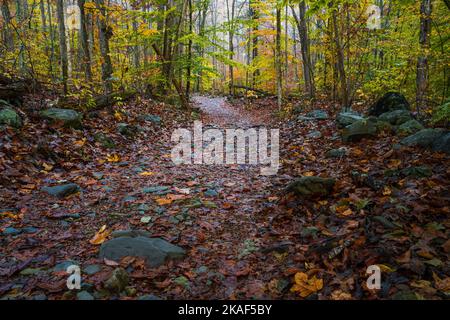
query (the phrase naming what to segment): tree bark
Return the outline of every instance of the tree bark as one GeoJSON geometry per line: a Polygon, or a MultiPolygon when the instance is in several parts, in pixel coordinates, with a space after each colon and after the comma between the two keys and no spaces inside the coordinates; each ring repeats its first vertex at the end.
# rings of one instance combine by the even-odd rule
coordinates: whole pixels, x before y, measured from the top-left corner
{"type": "Polygon", "coordinates": [[[107,22],[107,13],[105,5],[104,0],[95,0],[96,6],[100,13],[100,16],[98,17],[99,39],[100,50],[102,57],[102,62],[101,66],[102,72],[102,78],[104,89],[105,94],[110,94],[112,91],[112,76],[113,72],[109,46],[109,40],[112,35],[112,31],[107,22]]]}
{"type": "Polygon", "coordinates": [[[60,55],[61,73],[62,77],[63,89],[64,94],[67,94],[68,90],[67,82],[68,80],[68,56],[67,49],[66,32],[65,28],[64,7],[64,0],[56,0],[57,10],[57,15],[59,35],[60,55]]]}
{"type": "Polygon", "coordinates": [[[421,52],[418,58],[417,67],[417,74],[416,83],[417,87],[416,100],[416,108],[418,112],[426,110],[429,103],[428,98],[429,72],[428,59],[430,47],[430,41],[431,25],[432,21],[431,17],[432,9],[432,0],[421,0],[420,31],[420,35],[419,40],[421,52]]]}
{"type": "Polygon", "coordinates": [[[293,6],[291,6],[291,10],[298,29],[301,47],[302,60],[303,66],[303,74],[305,82],[305,90],[310,98],[314,98],[315,94],[315,90],[313,70],[311,60],[310,52],[310,48],[308,32],[305,15],[306,15],[306,8],[305,1],[301,1],[299,4],[299,18],[297,15],[293,6]]]}
{"type": "Polygon", "coordinates": [[[337,12],[336,14],[337,9],[332,9],[332,17],[334,32],[334,40],[336,49],[337,61],[337,67],[339,75],[340,83],[341,94],[342,104],[343,109],[346,110],[350,108],[349,101],[349,93],[347,79],[345,69],[344,60],[345,62],[344,55],[343,48],[342,48],[340,36],[340,32],[337,21],[337,12]]]}
{"type": "Polygon", "coordinates": [[[78,5],[80,9],[80,40],[83,57],[82,56],[83,62],[83,66],[85,77],[88,82],[91,82],[92,80],[91,61],[89,49],[88,38],[86,23],[86,18],[84,4],[85,6],[85,0],[78,0],[78,5]]]}
{"type": "Polygon", "coordinates": [[[14,48],[14,41],[13,34],[11,28],[11,14],[9,8],[9,4],[8,0],[3,0],[1,4],[1,8],[3,19],[3,40],[5,44],[8,51],[12,51],[14,48]]]}
{"type": "Polygon", "coordinates": [[[281,54],[281,10],[279,5],[277,5],[276,12],[276,45],[275,64],[276,70],[277,92],[277,103],[279,108],[281,109],[282,103],[282,77],[281,54]]]}

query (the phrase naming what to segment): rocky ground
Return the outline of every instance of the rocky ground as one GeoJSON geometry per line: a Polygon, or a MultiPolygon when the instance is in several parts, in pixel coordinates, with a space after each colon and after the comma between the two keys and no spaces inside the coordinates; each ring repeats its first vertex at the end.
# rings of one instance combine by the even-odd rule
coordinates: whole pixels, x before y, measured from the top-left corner
{"type": "Polygon", "coordinates": [[[47,108],[48,101],[31,95],[16,114],[6,111],[0,117],[5,125],[0,134],[0,232],[0,296],[4,299],[309,299],[373,299],[378,298],[447,299],[450,291],[449,195],[448,131],[425,128],[403,107],[390,107],[391,98],[370,110],[370,118],[356,112],[339,114],[332,104],[320,103],[310,107],[294,107],[285,118],[278,112],[273,99],[236,100],[232,103],[221,97],[194,96],[193,103],[200,111],[186,112],[171,106],[140,98],[108,110],[86,113],[82,120],[81,114],[47,108]],[[281,168],[276,176],[260,176],[260,167],[247,165],[174,165],[171,160],[171,133],[177,127],[192,128],[193,120],[201,120],[205,126],[221,129],[265,126],[280,129],[281,168]],[[368,265],[378,265],[382,272],[382,290],[369,290],[366,286],[368,265]],[[81,267],[82,290],[67,290],[67,267],[74,264],[81,267]]]}

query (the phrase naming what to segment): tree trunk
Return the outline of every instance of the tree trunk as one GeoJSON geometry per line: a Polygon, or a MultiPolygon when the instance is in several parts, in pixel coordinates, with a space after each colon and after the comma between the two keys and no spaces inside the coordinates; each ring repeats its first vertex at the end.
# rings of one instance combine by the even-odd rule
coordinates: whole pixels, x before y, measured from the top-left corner
{"type": "Polygon", "coordinates": [[[418,58],[417,67],[417,74],[416,83],[417,87],[416,100],[416,108],[418,112],[426,110],[429,103],[428,98],[429,73],[428,60],[430,45],[430,41],[431,25],[432,21],[431,17],[432,9],[432,0],[421,0],[420,31],[420,36],[419,40],[421,52],[418,58]]]}
{"type": "Polygon", "coordinates": [[[91,66],[91,62],[89,49],[88,38],[86,23],[86,18],[84,4],[85,6],[85,0],[78,0],[78,5],[80,9],[80,40],[82,52],[83,67],[85,75],[86,80],[91,83],[92,77],[91,66]]]}
{"type": "Polygon", "coordinates": [[[334,31],[334,40],[336,49],[337,61],[337,67],[339,75],[340,83],[341,94],[342,104],[343,109],[346,110],[350,108],[349,101],[349,93],[347,79],[345,69],[344,60],[345,62],[344,56],[343,49],[341,45],[340,32],[337,21],[337,12],[336,14],[337,9],[331,9],[333,10],[332,14],[332,18],[334,31]]]}
{"type": "MultiPolygon", "coordinates": [[[[191,75],[192,55],[192,40],[193,39],[189,38],[188,47],[188,64],[186,78],[186,97],[189,101],[190,92],[191,80],[191,75]]],[[[189,26],[189,34],[191,35],[193,30],[192,29],[193,25],[192,4],[192,0],[188,0],[188,4],[189,26]]]]}
{"type": "Polygon", "coordinates": [[[277,5],[276,12],[276,46],[275,65],[276,69],[277,91],[277,103],[279,108],[281,108],[282,104],[282,77],[281,54],[281,10],[279,6],[280,5],[277,5]]]}
{"type": "Polygon", "coordinates": [[[293,6],[291,6],[291,10],[293,14],[295,22],[296,22],[300,40],[303,68],[303,72],[305,83],[305,88],[306,92],[310,98],[314,98],[315,94],[314,78],[311,60],[310,51],[310,47],[307,24],[306,21],[306,6],[304,1],[299,3],[299,18],[297,15],[293,6]]]}
{"type": "Polygon", "coordinates": [[[62,77],[63,89],[65,95],[68,91],[67,83],[68,79],[68,56],[67,49],[66,32],[65,28],[64,7],[64,0],[56,0],[57,10],[57,15],[59,35],[60,55],[61,73],[62,77]]]}
{"type": "Polygon", "coordinates": [[[11,28],[11,14],[9,8],[8,0],[3,0],[1,4],[1,8],[3,19],[3,40],[5,44],[8,51],[12,51],[14,48],[14,41],[13,34],[11,28]]]}
{"type": "Polygon", "coordinates": [[[102,63],[101,67],[102,71],[102,77],[104,89],[105,94],[110,94],[112,91],[112,76],[113,72],[110,54],[109,44],[109,40],[112,35],[112,31],[107,22],[107,13],[105,5],[104,0],[95,0],[96,6],[100,13],[100,17],[98,18],[99,38],[100,51],[102,56],[102,63]]]}

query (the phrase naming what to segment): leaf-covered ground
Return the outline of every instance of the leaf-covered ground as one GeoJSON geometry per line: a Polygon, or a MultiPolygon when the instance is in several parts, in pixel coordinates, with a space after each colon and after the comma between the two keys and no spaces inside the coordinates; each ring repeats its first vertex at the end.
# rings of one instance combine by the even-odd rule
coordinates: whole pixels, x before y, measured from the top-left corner
{"type": "Polygon", "coordinates": [[[86,117],[83,130],[67,129],[43,122],[37,115],[43,98],[30,96],[21,111],[28,120],[20,131],[9,130],[0,134],[0,229],[0,296],[4,298],[29,299],[76,299],[76,293],[67,290],[65,266],[71,261],[94,272],[82,273],[83,289],[98,298],[134,299],[148,293],[164,299],[254,299],[365,299],[386,298],[447,299],[450,288],[449,241],[449,177],[448,156],[420,149],[395,149],[397,137],[386,134],[376,139],[343,145],[334,121],[335,108],[329,104],[314,105],[331,113],[328,121],[297,122],[296,116],[281,120],[272,99],[240,100],[229,103],[222,97],[195,97],[194,105],[202,110],[200,114],[181,111],[171,106],[140,98],[115,109],[95,112],[86,117]],[[170,159],[172,131],[178,127],[192,128],[194,119],[202,119],[204,126],[222,128],[265,126],[280,129],[281,168],[276,176],[261,176],[259,167],[244,165],[209,166],[203,165],[174,165],[170,159]],[[184,260],[171,261],[158,268],[148,268],[140,258],[124,258],[119,265],[127,270],[131,281],[120,297],[104,290],[104,283],[118,264],[98,258],[99,244],[110,236],[108,232],[125,229],[145,230],[187,250],[184,260]],[[337,182],[331,195],[324,198],[304,199],[285,193],[286,186],[297,176],[318,176],[335,178],[337,182]],[[41,188],[65,181],[77,183],[83,191],[63,199],[52,198],[41,188]],[[378,264],[382,271],[382,289],[378,291],[366,289],[366,267],[378,264]],[[140,124],[143,131],[131,139],[116,133],[116,123],[140,124]],[[326,158],[326,151],[344,146],[348,155],[336,158],[326,158]],[[100,132],[113,140],[115,147],[109,149],[95,138],[100,132]],[[141,114],[160,115],[162,123],[138,120],[141,114]],[[401,169],[425,166],[432,172],[415,171],[410,174],[401,169]],[[313,131],[321,131],[321,138],[306,138],[313,131]],[[98,234],[103,225],[105,232],[98,234]]]}

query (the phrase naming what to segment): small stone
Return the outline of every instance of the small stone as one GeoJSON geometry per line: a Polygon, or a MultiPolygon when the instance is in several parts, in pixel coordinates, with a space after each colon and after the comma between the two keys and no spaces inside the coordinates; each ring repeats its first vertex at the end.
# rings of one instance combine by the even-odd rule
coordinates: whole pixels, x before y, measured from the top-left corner
{"type": "Polygon", "coordinates": [[[326,157],[329,158],[341,158],[347,155],[348,151],[347,148],[343,147],[342,148],[329,150],[326,154],[326,157]]]}
{"type": "Polygon", "coordinates": [[[104,285],[105,288],[109,291],[115,293],[119,293],[125,289],[129,282],[129,277],[126,271],[122,268],[116,268],[112,273],[111,278],[107,279],[104,285]]]}
{"type": "Polygon", "coordinates": [[[85,291],[81,291],[77,293],[77,300],[94,300],[94,298],[89,292],[85,291]]]}
{"type": "Polygon", "coordinates": [[[35,233],[39,231],[39,229],[32,226],[28,226],[30,227],[26,227],[22,229],[24,233],[35,233]]]}
{"type": "Polygon", "coordinates": [[[432,150],[436,152],[444,152],[448,154],[450,154],[450,132],[447,133],[442,135],[437,139],[433,142],[432,146],[432,150]]]}
{"type": "Polygon", "coordinates": [[[101,266],[96,264],[92,265],[89,265],[84,268],[83,272],[89,275],[92,275],[97,273],[101,271],[101,266]]]}
{"type": "Polygon", "coordinates": [[[42,190],[53,196],[60,198],[64,198],[72,194],[76,193],[80,191],[80,187],[77,184],[71,183],[67,184],[50,187],[43,187],[42,190]]]}
{"type": "Polygon", "coordinates": [[[218,192],[216,190],[212,189],[207,189],[204,193],[205,197],[216,197],[218,196],[218,192]]]}
{"type": "Polygon", "coordinates": [[[324,178],[312,176],[310,177],[306,176],[298,179],[291,183],[287,188],[287,192],[292,192],[299,196],[307,197],[326,196],[330,194],[332,190],[336,180],[329,178],[324,178]]]}
{"type": "Polygon", "coordinates": [[[139,116],[139,120],[144,121],[146,121],[151,122],[156,124],[160,124],[162,120],[160,116],[150,114],[147,114],[139,116]]]}
{"type": "Polygon", "coordinates": [[[319,131],[314,131],[306,135],[307,138],[314,139],[318,139],[322,137],[322,133],[319,131]]]}
{"type": "Polygon", "coordinates": [[[68,271],[67,270],[67,268],[72,265],[78,265],[78,263],[74,261],[70,260],[67,260],[57,264],[52,270],[54,272],[68,271]]]}
{"type": "Polygon", "coordinates": [[[171,187],[165,186],[155,186],[151,187],[147,187],[143,188],[143,193],[154,193],[159,194],[168,193],[170,188],[171,187]]]}
{"type": "Polygon", "coordinates": [[[14,228],[15,227],[8,227],[4,229],[3,234],[6,235],[17,235],[23,232],[22,231],[22,230],[14,228]]]}

